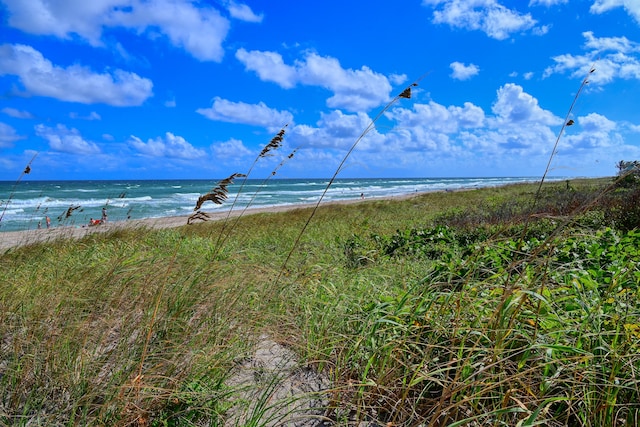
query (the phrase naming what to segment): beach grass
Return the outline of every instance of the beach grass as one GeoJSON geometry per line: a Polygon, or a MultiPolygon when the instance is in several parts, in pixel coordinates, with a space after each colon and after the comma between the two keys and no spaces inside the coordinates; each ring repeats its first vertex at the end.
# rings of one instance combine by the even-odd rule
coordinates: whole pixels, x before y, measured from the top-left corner
{"type": "MultiPolygon", "coordinates": [[[[407,197],[249,215],[238,218],[221,248],[216,241],[225,224],[219,220],[168,229],[129,227],[13,247],[0,256],[0,425],[136,425],[140,426],[241,425],[347,425],[442,426],[446,425],[599,426],[636,425],[640,416],[640,307],[638,300],[640,241],[636,188],[619,188],[607,178],[550,183],[513,185],[465,191],[428,193],[407,197]],[[255,358],[255,348],[266,337],[296,356],[295,370],[324,379],[313,414],[290,405],[299,395],[289,397],[288,407],[274,397],[283,373],[264,381],[255,398],[249,399],[233,380],[239,369],[255,358]],[[302,237],[298,234],[313,210],[315,216],[302,237]],[[297,424],[291,419],[306,419],[307,424],[297,424]]],[[[264,377],[267,369],[253,364],[255,378],[264,377]]]]}

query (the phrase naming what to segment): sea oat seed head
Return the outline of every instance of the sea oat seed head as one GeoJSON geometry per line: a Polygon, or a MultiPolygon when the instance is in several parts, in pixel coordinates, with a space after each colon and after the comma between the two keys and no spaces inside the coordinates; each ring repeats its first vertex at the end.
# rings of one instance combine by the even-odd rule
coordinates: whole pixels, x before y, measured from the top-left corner
{"type": "Polygon", "coordinates": [[[204,202],[209,201],[213,202],[215,204],[221,204],[228,198],[228,193],[227,186],[231,184],[235,178],[241,177],[245,177],[246,175],[239,173],[235,173],[220,181],[219,184],[208,193],[199,197],[197,201],[195,206],[194,211],[198,211],[201,207],[204,202]]]}
{"type": "Polygon", "coordinates": [[[408,87],[398,96],[401,98],[410,99],[411,97],[411,89],[412,88],[408,87]]]}
{"type": "Polygon", "coordinates": [[[278,148],[282,145],[283,138],[285,133],[285,129],[288,125],[287,123],[270,142],[267,146],[264,147],[259,156],[260,157],[266,157],[269,152],[278,148]]]}

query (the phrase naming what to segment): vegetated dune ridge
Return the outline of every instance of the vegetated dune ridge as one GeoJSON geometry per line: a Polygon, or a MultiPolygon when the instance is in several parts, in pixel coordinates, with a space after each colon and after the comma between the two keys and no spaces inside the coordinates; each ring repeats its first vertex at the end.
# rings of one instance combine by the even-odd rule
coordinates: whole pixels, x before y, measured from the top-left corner
{"type": "MultiPolygon", "coordinates": [[[[502,425],[597,426],[637,425],[639,353],[638,292],[640,232],[640,186],[604,178],[540,184],[507,185],[449,193],[441,192],[321,206],[302,240],[297,239],[316,205],[286,212],[247,214],[241,222],[213,221],[188,227],[183,216],[171,221],[109,223],[105,226],[70,228],[79,238],[60,230],[58,239],[32,245],[24,234],[23,245],[1,251],[0,369],[1,385],[0,425],[182,425],[319,427],[324,426],[502,425]]],[[[57,229],[36,231],[47,237],[58,233],[57,229]]]]}
{"type": "MultiPolygon", "coordinates": [[[[0,251],[22,245],[56,240],[62,238],[80,238],[90,233],[97,232],[103,232],[125,227],[145,227],[155,229],[172,228],[187,225],[188,215],[157,218],[140,219],[125,221],[118,221],[91,227],[87,226],[79,227],[64,226],[47,229],[41,229],[18,231],[0,232],[0,251]]],[[[284,212],[299,209],[312,208],[316,203],[287,205],[247,209],[244,215],[262,213],[271,213],[284,212]]],[[[242,209],[232,210],[230,215],[227,211],[208,213],[211,221],[224,219],[228,216],[235,217],[243,213],[242,209]]],[[[381,197],[367,199],[386,200],[400,200],[418,196],[424,193],[412,193],[405,195],[381,197]]],[[[323,203],[322,205],[361,203],[360,199],[336,201],[323,203]]]]}

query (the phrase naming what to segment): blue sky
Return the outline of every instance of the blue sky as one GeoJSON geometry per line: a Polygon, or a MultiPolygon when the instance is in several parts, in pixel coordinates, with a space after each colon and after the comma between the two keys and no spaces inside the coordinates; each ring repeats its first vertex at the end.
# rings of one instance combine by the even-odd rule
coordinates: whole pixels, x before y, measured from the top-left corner
{"type": "Polygon", "coordinates": [[[378,0],[359,1],[105,0],[0,0],[0,180],[16,180],[32,158],[30,179],[217,179],[248,170],[261,149],[287,124],[283,146],[255,165],[251,178],[266,177],[281,164],[277,178],[330,177],[363,130],[383,108],[417,78],[411,98],[395,101],[349,157],[339,177],[409,177],[542,176],[565,118],[588,70],[594,68],[571,113],[574,125],[567,127],[551,160],[551,176],[614,176],[617,161],[640,159],[640,0],[378,0]],[[285,158],[297,148],[294,158],[285,158]]]}

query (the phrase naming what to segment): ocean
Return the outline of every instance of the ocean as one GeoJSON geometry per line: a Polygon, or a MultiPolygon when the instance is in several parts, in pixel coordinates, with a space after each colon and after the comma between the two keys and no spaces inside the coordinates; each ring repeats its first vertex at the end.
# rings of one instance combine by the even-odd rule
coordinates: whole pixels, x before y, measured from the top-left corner
{"type": "MultiPolygon", "coordinates": [[[[109,221],[125,221],[131,219],[154,218],[189,215],[193,212],[198,197],[211,191],[219,182],[206,180],[114,180],[110,181],[26,181],[14,182],[0,181],[0,232],[28,230],[46,226],[45,217],[50,217],[52,227],[65,226],[84,226],[92,219],[100,219],[103,207],[107,212],[109,221]]],[[[336,179],[324,197],[323,202],[352,199],[394,196],[422,192],[479,188],[540,180],[532,177],[502,177],[498,178],[441,178],[359,179],[336,179]]],[[[229,188],[228,200],[220,206],[207,201],[200,210],[207,212],[226,211],[233,205],[234,210],[249,207],[264,207],[316,203],[329,183],[329,179],[294,179],[248,180],[242,185],[242,179],[237,179],[229,188]]]]}

